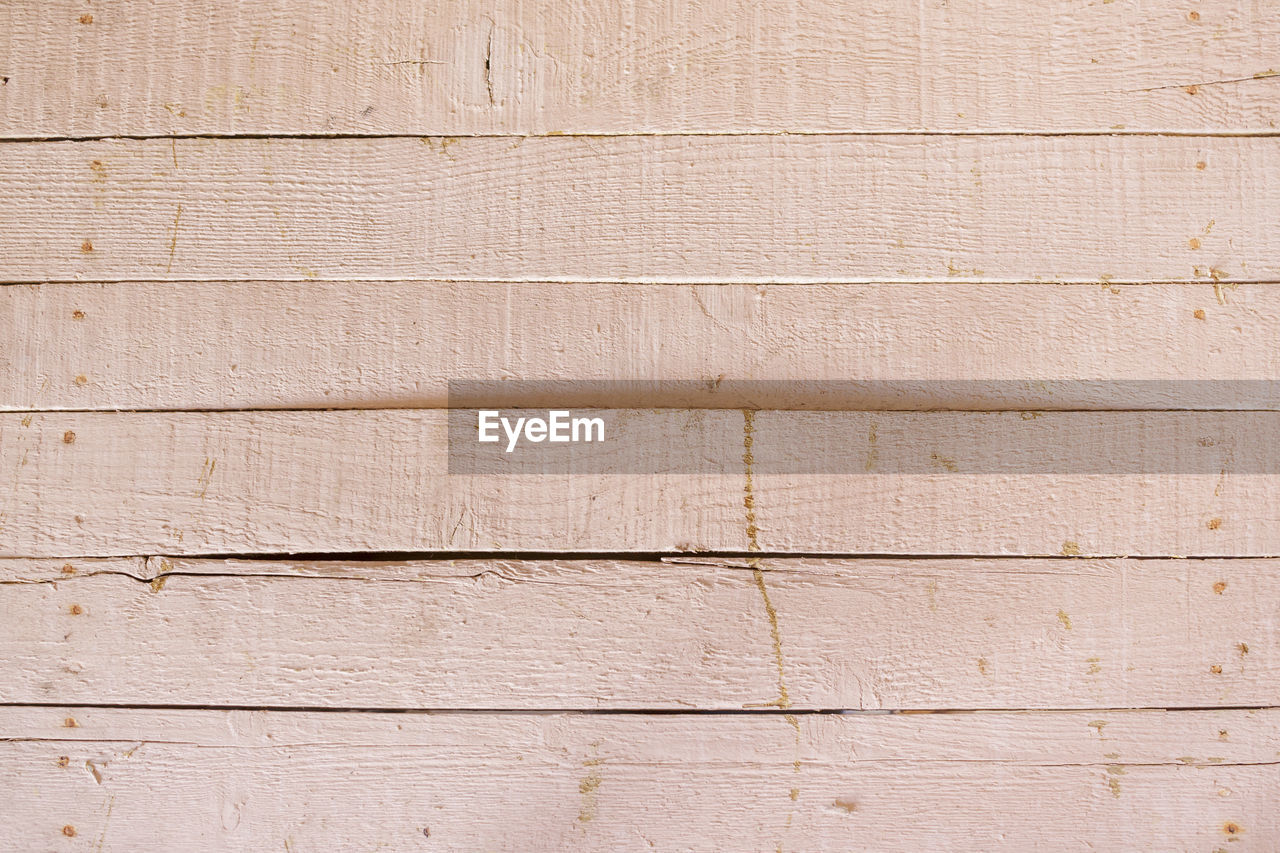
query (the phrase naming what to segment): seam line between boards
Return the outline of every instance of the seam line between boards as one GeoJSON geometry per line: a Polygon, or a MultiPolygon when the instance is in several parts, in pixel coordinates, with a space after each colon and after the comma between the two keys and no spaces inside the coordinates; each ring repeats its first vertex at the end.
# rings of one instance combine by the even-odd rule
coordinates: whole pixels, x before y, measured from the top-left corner
{"type": "Polygon", "coordinates": [[[605,132],[601,131],[518,133],[450,133],[442,131],[369,133],[347,132],[340,133],[292,132],[144,134],[112,133],[76,135],[44,135],[0,136],[0,144],[30,144],[71,142],[184,140],[296,140],[301,141],[431,139],[585,139],[672,138],[771,138],[775,137],[830,138],[902,137],[975,138],[1026,137],[1035,138],[1144,137],[1167,138],[1268,138],[1280,136],[1280,131],[1272,129],[1168,129],[1074,128],[1059,130],[1012,128],[996,130],[961,130],[949,131],[918,129],[702,131],[693,130],[605,132]]]}
{"type": "Polygon", "coordinates": [[[1275,705],[1107,706],[1086,706],[1071,708],[1005,708],[991,707],[851,709],[833,708],[743,708],[704,709],[660,707],[584,708],[562,707],[528,708],[379,707],[355,706],[308,706],[237,704],[220,705],[164,703],[0,702],[0,708],[38,708],[63,709],[213,711],[226,712],[242,711],[283,713],[424,714],[428,715],[463,714],[620,716],[625,715],[660,716],[749,716],[785,718],[789,716],[906,716],[1012,714],[1074,715],[1096,713],[1176,713],[1278,711],[1280,707],[1275,705]]]}

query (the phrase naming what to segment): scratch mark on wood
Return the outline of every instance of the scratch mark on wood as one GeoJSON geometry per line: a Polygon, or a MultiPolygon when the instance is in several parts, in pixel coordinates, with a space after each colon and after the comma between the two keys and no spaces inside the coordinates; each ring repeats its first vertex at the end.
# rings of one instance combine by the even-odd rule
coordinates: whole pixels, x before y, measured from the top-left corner
{"type": "Polygon", "coordinates": [[[169,248],[168,262],[166,268],[166,273],[171,272],[174,260],[178,238],[180,220],[182,213],[183,207],[180,202],[177,206],[172,227],[172,233],[169,248]]]}

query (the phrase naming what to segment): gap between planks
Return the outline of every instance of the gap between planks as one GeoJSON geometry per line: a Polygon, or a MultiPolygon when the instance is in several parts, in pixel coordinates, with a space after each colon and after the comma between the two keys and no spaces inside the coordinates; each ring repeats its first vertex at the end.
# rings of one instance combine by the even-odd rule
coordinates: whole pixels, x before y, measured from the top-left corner
{"type": "Polygon", "coordinates": [[[576,139],[654,138],[673,137],[712,138],[775,137],[1014,137],[1048,138],[1063,137],[1243,138],[1261,138],[1280,137],[1280,130],[1229,130],[1209,131],[1168,129],[1158,130],[1078,129],[1055,131],[1020,129],[993,131],[870,130],[814,131],[756,131],[722,132],[700,131],[584,133],[555,132],[545,133],[441,133],[423,134],[401,133],[246,133],[130,134],[0,137],[0,145],[15,143],[36,143],[189,140],[299,140],[306,141],[425,139],[437,140],[480,139],[506,139],[519,140],[553,138],[576,139]]]}

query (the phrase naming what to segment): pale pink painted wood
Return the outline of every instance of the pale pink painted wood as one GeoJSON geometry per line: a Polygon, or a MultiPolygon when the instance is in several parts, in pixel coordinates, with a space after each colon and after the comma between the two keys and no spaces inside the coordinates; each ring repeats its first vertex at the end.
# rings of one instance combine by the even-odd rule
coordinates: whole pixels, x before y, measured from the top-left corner
{"type": "Polygon", "coordinates": [[[724,282],[907,280],[1280,281],[1280,193],[1274,139],[1265,137],[907,136],[857,137],[689,137],[241,140],[128,140],[0,145],[0,251],[7,281],[247,279],[704,280],[724,282]]]}
{"type": "Polygon", "coordinates": [[[302,2],[298,0],[157,0],[91,5],[77,0],[9,0],[0,11],[0,134],[11,136],[273,133],[399,133],[404,134],[713,132],[978,131],[1272,131],[1280,117],[1280,90],[1268,76],[1275,73],[1280,24],[1267,4],[1248,0],[1121,2],[957,0],[921,3],[905,0],[853,5],[832,0],[726,0],[701,5],[655,0],[605,0],[424,4],[410,0],[302,2]]]}
{"type": "MultiPolygon", "coordinates": [[[[1277,393],[1209,388],[1110,386],[1046,387],[1042,380],[1280,380],[1280,291],[1269,284],[1214,288],[1211,284],[1121,286],[1024,284],[1019,286],[954,284],[754,285],[525,284],[343,281],[285,282],[95,283],[0,287],[0,408],[9,410],[436,407],[447,406],[449,380],[695,380],[699,388],[599,386],[573,405],[807,408],[1277,408],[1277,393]],[[929,384],[930,380],[1020,380],[1019,385],[982,389],[929,384]],[[895,388],[815,387],[810,383],[855,379],[895,381],[895,388]],[[742,384],[738,381],[772,380],[775,385],[742,384]]],[[[565,390],[519,388],[521,405],[566,405],[565,390]]]]}
{"type": "Polygon", "coordinates": [[[1280,736],[1276,711],[1107,712],[955,715],[804,716],[341,714],[34,708],[0,708],[0,782],[8,792],[7,832],[16,849],[86,848],[134,853],[180,849],[305,851],[342,849],[563,851],[734,850],[956,850],[1166,851],[1172,842],[1188,849],[1266,850],[1280,831],[1280,771],[1274,759],[1280,736]]]}
{"type": "Polygon", "coordinates": [[[1043,413],[773,412],[630,410],[607,415],[625,432],[616,441],[584,445],[574,473],[448,473],[446,414],[442,410],[0,414],[1,556],[286,553],[377,551],[592,552],[747,551],[851,554],[1257,556],[1280,555],[1280,480],[1276,472],[1276,412],[1051,412],[1043,413]],[[991,460],[1011,446],[1036,467],[992,469],[991,460]],[[1115,467],[1175,453],[1150,472],[1110,473],[1115,467]],[[754,475],[748,484],[743,447],[751,434],[754,475]]]}
{"type": "Polygon", "coordinates": [[[593,709],[985,709],[1280,705],[1280,564],[1266,560],[759,560],[759,575],[748,561],[690,557],[683,562],[469,560],[389,563],[151,559],[147,561],[0,561],[0,702],[358,708],[593,709]]]}

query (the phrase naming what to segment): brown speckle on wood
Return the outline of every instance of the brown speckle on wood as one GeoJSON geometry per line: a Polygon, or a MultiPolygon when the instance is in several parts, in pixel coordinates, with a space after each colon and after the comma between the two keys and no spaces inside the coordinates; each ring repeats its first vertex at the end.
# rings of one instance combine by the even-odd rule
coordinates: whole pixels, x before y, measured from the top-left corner
{"type": "Polygon", "coordinates": [[[75,718],[71,717],[66,717],[63,722],[63,728],[78,728],[79,724],[75,718]]]}
{"type": "Polygon", "coordinates": [[[86,315],[83,310],[75,309],[72,314],[72,318],[75,320],[84,320],[86,315]]]}
{"type": "Polygon", "coordinates": [[[83,374],[78,374],[74,380],[75,384],[81,386],[86,385],[88,381],[87,377],[83,374]]]}
{"type": "Polygon", "coordinates": [[[1196,309],[1194,312],[1194,317],[1199,320],[1206,320],[1206,315],[1204,309],[1196,309]]]}
{"type": "Polygon", "coordinates": [[[62,566],[61,569],[62,574],[70,576],[76,573],[75,567],[72,564],[68,563],[62,566]]]}
{"type": "Polygon", "coordinates": [[[84,239],[79,250],[83,253],[91,253],[94,249],[92,242],[88,239],[84,239]]]}
{"type": "Polygon", "coordinates": [[[1244,831],[1236,822],[1229,821],[1223,824],[1223,833],[1229,837],[1238,836],[1244,831]]]}
{"type": "Polygon", "coordinates": [[[84,611],[81,605],[77,604],[72,604],[69,608],[69,612],[73,615],[82,615],[84,611]]]}
{"type": "Polygon", "coordinates": [[[1222,595],[1227,587],[1227,583],[1224,581],[1219,581],[1214,583],[1213,588],[1214,593],[1218,595],[1222,595]]]}
{"type": "Polygon", "coordinates": [[[59,757],[57,761],[57,766],[64,768],[69,766],[70,757],[65,755],[59,757]]]}
{"type": "Polygon", "coordinates": [[[69,837],[75,837],[77,833],[75,828],[71,825],[64,825],[61,831],[64,836],[69,837]]]}
{"type": "Polygon", "coordinates": [[[1213,674],[1222,674],[1223,669],[1221,665],[1214,664],[1210,666],[1210,672],[1213,674]]]}
{"type": "Polygon", "coordinates": [[[1221,518],[1215,517],[1207,522],[1208,529],[1212,530],[1216,530],[1221,528],[1223,522],[1221,518]]]}
{"type": "Polygon", "coordinates": [[[89,13],[85,13],[80,16],[78,20],[80,24],[85,25],[93,24],[94,20],[93,15],[89,13]]]}
{"type": "Polygon", "coordinates": [[[63,433],[62,440],[64,444],[73,444],[76,439],[76,435],[74,431],[68,430],[63,433]]]}
{"type": "Polygon", "coordinates": [[[1193,22],[1199,21],[1201,16],[1199,12],[1193,10],[1188,13],[1188,19],[1193,22]]]}

